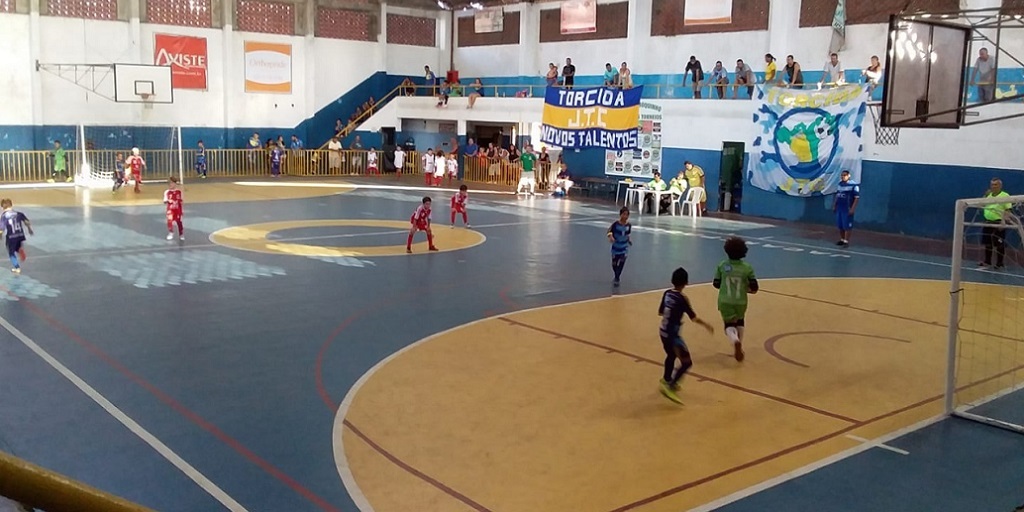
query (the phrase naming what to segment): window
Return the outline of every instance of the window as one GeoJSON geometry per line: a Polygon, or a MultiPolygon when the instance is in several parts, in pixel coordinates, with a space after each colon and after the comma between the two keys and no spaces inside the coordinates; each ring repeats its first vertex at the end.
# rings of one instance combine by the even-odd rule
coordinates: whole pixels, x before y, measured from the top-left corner
{"type": "Polygon", "coordinates": [[[117,0],[47,0],[47,14],[53,16],[103,20],[114,20],[118,19],[117,7],[117,0]]]}
{"type": "Polygon", "coordinates": [[[208,28],[212,26],[212,13],[211,0],[146,0],[146,15],[148,23],[208,28]]]}
{"type": "Polygon", "coordinates": [[[436,20],[432,18],[426,18],[394,14],[387,14],[387,43],[429,47],[436,47],[436,20]]]}
{"type": "Polygon", "coordinates": [[[362,11],[339,9],[318,6],[316,32],[316,36],[321,37],[360,41],[368,41],[373,42],[377,41],[376,14],[368,11],[362,11]]]}
{"type": "Polygon", "coordinates": [[[295,8],[293,4],[289,4],[254,0],[238,0],[237,7],[237,28],[241,31],[288,35],[293,35],[295,30],[295,8]]]}

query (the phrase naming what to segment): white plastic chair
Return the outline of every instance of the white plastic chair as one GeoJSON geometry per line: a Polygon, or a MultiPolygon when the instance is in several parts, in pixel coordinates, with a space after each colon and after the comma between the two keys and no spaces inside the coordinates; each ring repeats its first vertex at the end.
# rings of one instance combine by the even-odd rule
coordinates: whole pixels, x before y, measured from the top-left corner
{"type": "Polygon", "coordinates": [[[672,198],[670,211],[673,216],[682,215],[682,203],[685,192],[680,192],[680,194],[673,193],[672,198]]]}
{"type": "Polygon", "coordinates": [[[704,192],[704,188],[700,187],[691,187],[686,191],[685,199],[682,204],[681,213],[689,206],[690,216],[695,219],[699,216],[702,216],[700,205],[704,192]]]}
{"type": "Polygon", "coordinates": [[[633,202],[639,202],[639,188],[634,186],[629,186],[626,190],[624,204],[625,207],[630,207],[633,202]]]}

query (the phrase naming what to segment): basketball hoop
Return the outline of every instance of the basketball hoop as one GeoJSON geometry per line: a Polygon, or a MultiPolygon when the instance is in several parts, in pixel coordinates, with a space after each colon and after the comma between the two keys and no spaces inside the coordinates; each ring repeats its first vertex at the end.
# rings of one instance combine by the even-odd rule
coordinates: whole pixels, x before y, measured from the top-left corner
{"type": "Polygon", "coordinates": [[[875,144],[881,146],[895,146],[899,145],[899,137],[900,129],[897,127],[890,127],[882,126],[881,121],[882,117],[881,112],[882,104],[879,102],[872,102],[867,104],[871,112],[875,133],[875,144]]]}
{"type": "Polygon", "coordinates": [[[139,96],[141,99],[143,104],[143,108],[150,111],[153,107],[153,102],[150,100],[153,95],[145,93],[140,93],[139,96]]]}

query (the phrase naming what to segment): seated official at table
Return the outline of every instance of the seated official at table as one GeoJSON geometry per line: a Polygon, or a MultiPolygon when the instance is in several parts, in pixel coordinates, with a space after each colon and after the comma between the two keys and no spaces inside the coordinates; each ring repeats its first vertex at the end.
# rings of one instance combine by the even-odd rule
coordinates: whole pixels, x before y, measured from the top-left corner
{"type": "MultiPolygon", "coordinates": [[[[660,172],[656,171],[653,174],[653,179],[645,185],[645,189],[652,190],[663,191],[667,190],[667,185],[661,178],[660,172]]],[[[662,195],[659,202],[659,213],[666,213],[671,203],[671,194],[662,195]]],[[[652,213],[653,201],[653,195],[649,194],[644,194],[644,207],[647,213],[652,213]]]]}
{"type": "Polygon", "coordinates": [[[568,171],[567,165],[565,163],[561,163],[559,172],[555,181],[556,189],[554,193],[555,196],[567,196],[570,189],[574,184],[568,171]]]}

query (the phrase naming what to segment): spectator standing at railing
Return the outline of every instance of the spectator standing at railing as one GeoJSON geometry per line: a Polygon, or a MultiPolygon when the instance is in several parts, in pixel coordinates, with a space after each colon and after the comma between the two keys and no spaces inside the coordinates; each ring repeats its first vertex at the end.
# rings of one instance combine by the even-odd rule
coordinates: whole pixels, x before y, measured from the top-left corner
{"type": "Polygon", "coordinates": [[[868,89],[869,93],[873,91],[878,84],[882,76],[882,66],[877,56],[871,56],[870,60],[870,64],[862,73],[864,79],[868,84],[868,89]]]}
{"type": "Polygon", "coordinates": [[[344,127],[343,121],[339,118],[337,119],[336,120],[336,125],[335,123],[334,133],[337,134],[343,131],[344,127]]]}
{"type": "Polygon", "coordinates": [[[995,59],[991,58],[987,48],[981,48],[979,51],[979,56],[975,63],[973,71],[971,75],[971,84],[977,86],[978,90],[978,100],[981,102],[993,101],[994,97],[996,78],[996,68],[995,59]]]}
{"type": "Polygon", "coordinates": [[[396,174],[399,175],[401,174],[405,163],[405,153],[401,146],[397,146],[394,152],[394,165],[396,170],[396,174]]]}
{"type": "Polygon", "coordinates": [[[566,58],[566,65],[562,68],[563,84],[566,89],[572,89],[574,85],[574,80],[576,68],[572,63],[571,58],[566,58]]]}
{"type": "Polygon", "coordinates": [[[799,63],[795,61],[793,55],[788,55],[786,66],[784,67],[786,74],[786,84],[790,87],[796,89],[802,89],[804,84],[801,67],[799,63]]]}
{"type": "Polygon", "coordinates": [[[744,85],[747,86],[748,96],[752,98],[753,96],[754,85],[756,81],[753,71],[742,59],[738,59],[736,64],[735,73],[735,79],[733,89],[733,98],[738,100],[739,96],[738,93],[740,86],[744,85]]]}
{"type": "Polygon", "coordinates": [[[550,155],[548,153],[546,147],[542,147],[540,152],[537,156],[538,171],[539,171],[541,177],[540,182],[542,189],[546,188],[552,180],[550,175],[551,167],[550,155]]]}
{"type": "Polygon", "coordinates": [[[425,74],[425,85],[427,88],[425,93],[429,96],[435,96],[436,94],[437,80],[436,76],[429,66],[424,66],[425,74]]]}
{"type": "Polygon", "coordinates": [[[556,86],[558,79],[558,72],[557,68],[554,63],[549,63],[549,67],[546,76],[545,75],[546,85],[549,87],[556,86]]]}
{"type": "Polygon", "coordinates": [[[403,80],[401,84],[401,91],[404,96],[415,96],[415,86],[412,80],[408,77],[403,80]]]}
{"type": "Polygon", "coordinates": [[[466,146],[464,152],[465,157],[468,158],[476,157],[480,149],[473,138],[468,138],[466,146]]]}
{"type": "Polygon", "coordinates": [[[764,84],[774,84],[777,80],[777,69],[776,60],[772,54],[768,53],[765,56],[766,67],[765,70],[765,75],[764,84]]]}
{"type": "Polygon", "coordinates": [[[468,103],[467,108],[472,109],[475,104],[476,100],[484,95],[484,88],[482,83],[478,77],[471,85],[470,92],[468,96],[468,103]]]}
{"type": "Polygon", "coordinates": [[[604,74],[604,87],[617,87],[619,83],[619,76],[617,70],[613,68],[610,63],[606,63],[604,74]]]}
{"type": "Polygon", "coordinates": [[[704,74],[701,63],[695,56],[691,55],[687,64],[684,70],[683,88],[686,86],[686,81],[688,76],[692,76],[693,88],[693,97],[696,99],[701,99],[701,83],[704,79],[704,74]]]}
{"type": "Polygon", "coordinates": [[[353,142],[350,146],[350,150],[354,150],[356,152],[353,158],[353,163],[356,169],[362,169],[364,165],[364,157],[362,152],[363,148],[360,135],[355,135],[353,142]]]}
{"type": "Polygon", "coordinates": [[[719,99],[724,99],[727,87],[729,83],[728,74],[721,61],[716,61],[716,64],[708,78],[708,83],[712,89],[714,89],[716,94],[719,99]]]}
{"type": "Polygon", "coordinates": [[[328,152],[328,164],[330,173],[340,173],[340,171],[342,160],[342,146],[337,136],[332,137],[327,146],[328,152]]]}
{"type": "Polygon", "coordinates": [[[520,159],[520,152],[517,148],[515,144],[510,144],[507,153],[507,160],[512,163],[517,163],[520,159]]]}
{"type": "Polygon", "coordinates": [[[845,82],[845,72],[840,61],[836,53],[830,53],[830,60],[825,64],[822,77],[818,85],[843,85],[845,82]]]}
{"type": "Polygon", "coordinates": [[[631,89],[633,86],[633,82],[630,69],[627,66],[627,62],[622,62],[619,71],[619,81],[621,89],[631,89]]]}

